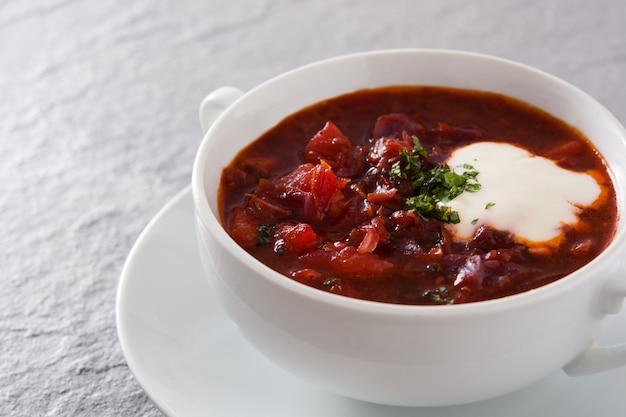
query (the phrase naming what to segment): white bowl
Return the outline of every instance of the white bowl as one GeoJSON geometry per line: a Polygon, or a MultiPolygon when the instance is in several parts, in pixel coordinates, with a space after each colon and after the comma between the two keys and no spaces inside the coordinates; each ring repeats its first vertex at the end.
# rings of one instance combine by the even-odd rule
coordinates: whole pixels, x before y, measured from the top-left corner
{"type": "Polygon", "coordinates": [[[386,304],[348,298],[320,291],[296,282],[268,268],[240,248],[223,229],[218,216],[217,194],[221,173],[239,151],[289,114],[313,103],[360,89],[392,85],[436,85],[488,91],[504,94],[535,105],[574,126],[590,138],[608,162],[616,187],[620,216],[625,205],[626,169],[626,132],[619,122],[594,99],[571,85],[538,70],[506,60],[470,53],[440,50],[392,50],[356,54],[312,64],[278,76],[243,95],[234,89],[222,89],[207,97],[201,109],[201,117],[208,128],[195,160],[192,182],[200,252],[209,282],[225,311],[247,339],[268,358],[291,373],[341,395],[377,403],[410,406],[433,406],[472,402],[508,393],[533,383],[561,368],[575,375],[597,372],[626,364],[626,345],[602,348],[593,345],[605,316],[619,310],[626,292],[624,256],[626,244],[626,227],[621,220],[611,245],[592,262],[561,280],[534,290],[496,300],[449,306],[411,306],[386,304]]]}

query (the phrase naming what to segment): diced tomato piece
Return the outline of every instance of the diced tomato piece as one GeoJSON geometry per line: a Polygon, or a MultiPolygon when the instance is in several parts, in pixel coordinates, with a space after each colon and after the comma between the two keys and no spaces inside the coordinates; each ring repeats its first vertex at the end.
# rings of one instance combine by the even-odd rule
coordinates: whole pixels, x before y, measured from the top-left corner
{"type": "Polygon", "coordinates": [[[363,167],[365,158],[365,153],[361,147],[353,144],[348,137],[343,134],[336,125],[328,121],[322,129],[309,141],[304,150],[302,156],[302,160],[309,163],[318,164],[324,162],[333,168],[340,176],[350,176],[357,172],[363,167]]]}
{"type": "Polygon", "coordinates": [[[277,233],[284,241],[286,250],[292,250],[299,251],[301,250],[315,247],[319,245],[321,241],[317,234],[311,226],[305,223],[299,223],[295,225],[285,225],[281,226],[279,232],[277,233]]]}
{"type": "Polygon", "coordinates": [[[344,198],[340,188],[341,184],[331,168],[324,164],[318,164],[311,169],[306,175],[302,177],[299,183],[294,185],[304,191],[303,200],[302,213],[305,218],[314,221],[320,221],[327,215],[333,217],[337,214],[334,210],[333,203],[344,198]]]}
{"type": "Polygon", "coordinates": [[[329,162],[337,162],[349,154],[353,146],[352,142],[342,133],[336,125],[328,121],[322,129],[309,141],[304,150],[302,155],[303,161],[317,164],[322,160],[329,162]]]}
{"type": "Polygon", "coordinates": [[[353,144],[339,129],[333,122],[327,122],[324,126],[307,144],[302,153],[302,161],[318,165],[321,161],[325,161],[333,167],[337,167],[341,164],[346,163],[352,150],[353,144]]]}
{"type": "Polygon", "coordinates": [[[341,190],[345,187],[345,182],[341,182],[330,167],[325,164],[312,165],[307,163],[301,165],[290,173],[274,182],[262,181],[254,194],[263,200],[269,202],[286,210],[290,210],[308,222],[318,222],[327,217],[337,216],[344,206],[345,198],[341,190]]]}
{"type": "Polygon", "coordinates": [[[339,189],[339,182],[337,177],[330,168],[322,164],[319,164],[311,170],[311,176],[310,180],[311,192],[321,207],[327,207],[336,191],[339,189]]]}
{"type": "Polygon", "coordinates": [[[403,140],[384,138],[380,138],[375,143],[368,155],[368,159],[377,169],[380,172],[390,169],[395,162],[399,160],[399,156],[402,151],[412,151],[414,145],[403,140]]]}

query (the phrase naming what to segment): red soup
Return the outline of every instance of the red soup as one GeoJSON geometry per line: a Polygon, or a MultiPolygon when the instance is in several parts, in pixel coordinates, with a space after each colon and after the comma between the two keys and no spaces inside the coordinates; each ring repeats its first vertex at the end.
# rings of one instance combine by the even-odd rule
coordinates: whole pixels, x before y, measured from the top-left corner
{"type": "Polygon", "coordinates": [[[588,263],[610,243],[616,229],[617,205],[611,177],[600,154],[580,132],[539,109],[503,95],[449,88],[408,86],[362,90],[318,103],[289,116],[242,151],[223,172],[219,193],[220,218],[231,237],[254,257],[287,277],[320,290],[356,298],[398,304],[454,304],[501,298],[551,283],[588,263]]]}

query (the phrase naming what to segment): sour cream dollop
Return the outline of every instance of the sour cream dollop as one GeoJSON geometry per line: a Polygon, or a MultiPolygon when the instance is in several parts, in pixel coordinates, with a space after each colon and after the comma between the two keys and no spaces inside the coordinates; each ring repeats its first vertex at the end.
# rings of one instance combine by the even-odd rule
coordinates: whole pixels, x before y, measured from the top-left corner
{"type": "Polygon", "coordinates": [[[577,225],[580,220],[578,215],[583,208],[590,206],[601,196],[602,188],[589,173],[570,171],[559,166],[553,161],[534,154],[521,147],[506,143],[490,142],[478,142],[458,149],[448,158],[447,163],[456,173],[464,172],[463,164],[468,164],[478,171],[477,179],[481,186],[478,192],[465,192],[446,204],[459,213],[460,223],[449,226],[458,239],[470,239],[479,227],[487,225],[499,230],[511,232],[517,240],[533,245],[558,246],[563,225],[577,225]]]}

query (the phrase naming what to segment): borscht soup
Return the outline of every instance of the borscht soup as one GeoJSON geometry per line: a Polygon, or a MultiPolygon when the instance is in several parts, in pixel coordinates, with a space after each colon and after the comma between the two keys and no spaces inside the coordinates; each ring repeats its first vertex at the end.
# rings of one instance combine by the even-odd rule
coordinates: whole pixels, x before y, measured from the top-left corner
{"type": "Polygon", "coordinates": [[[555,281],[587,264],[607,247],[615,234],[617,219],[616,193],[606,163],[588,139],[579,131],[539,109],[512,98],[492,93],[441,87],[398,86],[361,90],[319,102],[287,117],[240,152],[223,171],[218,195],[221,221],[230,236],[253,257],[287,277],[320,290],[349,297],[387,303],[424,305],[465,303],[494,299],[527,291],[555,281]]]}

